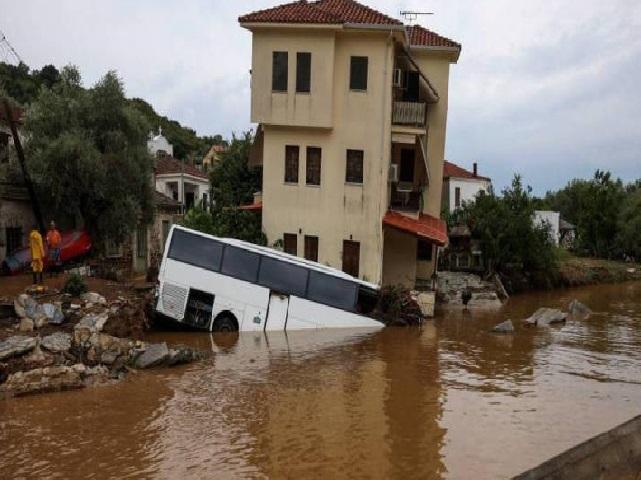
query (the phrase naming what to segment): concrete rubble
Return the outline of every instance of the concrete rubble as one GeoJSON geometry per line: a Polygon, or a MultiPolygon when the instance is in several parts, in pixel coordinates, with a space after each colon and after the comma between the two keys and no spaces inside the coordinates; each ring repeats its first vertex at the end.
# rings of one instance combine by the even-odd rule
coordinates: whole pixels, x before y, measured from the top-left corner
{"type": "Polygon", "coordinates": [[[592,314],[592,310],[584,304],[580,302],[576,299],[575,299],[569,304],[568,309],[571,316],[582,318],[587,318],[592,314]]]}
{"type": "Polygon", "coordinates": [[[513,333],[515,329],[514,330],[514,325],[510,319],[498,324],[494,327],[493,326],[492,332],[497,333],[513,333]]]}
{"type": "Polygon", "coordinates": [[[109,302],[100,294],[89,292],[81,297],[82,305],[65,301],[40,304],[30,295],[22,294],[14,299],[14,309],[19,320],[14,328],[36,336],[13,335],[0,342],[0,398],[4,397],[77,388],[124,377],[129,370],[157,367],[167,367],[204,358],[202,353],[185,346],[170,347],[165,343],[149,343],[119,336],[111,335],[112,331],[130,331],[126,327],[130,323],[144,322],[144,307],[124,298],[109,302]],[[62,325],[70,318],[77,322],[70,331],[70,325],[62,325]]]}
{"type": "Polygon", "coordinates": [[[484,281],[477,275],[460,272],[443,271],[438,273],[437,286],[437,299],[441,304],[458,306],[459,305],[464,305],[464,292],[470,292],[471,296],[466,306],[469,308],[497,308],[503,306],[500,298],[505,290],[498,289],[494,281],[484,281]]]}
{"type": "Polygon", "coordinates": [[[544,307],[540,308],[523,322],[528,326],[549,326],[556,323],[562,323],[566,321],[568,314],[558,309],[544,307]]]}

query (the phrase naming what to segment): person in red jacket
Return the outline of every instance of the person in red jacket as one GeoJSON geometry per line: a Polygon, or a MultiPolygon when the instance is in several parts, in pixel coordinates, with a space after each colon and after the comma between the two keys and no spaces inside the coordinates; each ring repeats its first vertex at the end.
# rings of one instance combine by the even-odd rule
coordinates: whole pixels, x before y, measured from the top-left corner
{"type": "Polygon", "coordinates": [[[51,221],[49,229],[46,236],[46,240],[48,248],[48,254],[50,269],[54,271],[59,272],[61,264],[60,248],[61,240],[61,234],[57,229],[54,221],[51,221]]]}

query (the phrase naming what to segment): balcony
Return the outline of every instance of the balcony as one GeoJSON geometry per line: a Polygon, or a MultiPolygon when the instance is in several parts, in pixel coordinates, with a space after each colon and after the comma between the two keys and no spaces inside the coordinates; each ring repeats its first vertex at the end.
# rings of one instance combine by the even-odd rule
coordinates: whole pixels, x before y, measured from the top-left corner
{"type": "Polygon", "coordinates": [[[422,102],[394,101],[393,104],[392,119],[392,123],[396,125],[418,126],[422,127],[425,126],[426,112],[426,104],[422,102]]]}
{"type": "Polygon", "coordinates": [[[411,184],[393,183],[390,194],[390,209],[403,212],[418,212],[421,207],[421,192],[420,188],[411,184]]]}

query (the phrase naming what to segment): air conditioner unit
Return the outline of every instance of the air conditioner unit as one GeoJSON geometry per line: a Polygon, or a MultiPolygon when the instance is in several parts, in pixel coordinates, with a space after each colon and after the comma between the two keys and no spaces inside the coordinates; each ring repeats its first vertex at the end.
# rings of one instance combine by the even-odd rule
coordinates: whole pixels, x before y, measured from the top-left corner
{"type": "Polygon", "coordinates": [[[391,164],[390,166],[388,180],[389,183],[397,183],[399,179],[399,168],[398,164],[391,164]]]}
{"type": "Polygon", "coordinates": [[[396,87],[403,87],[403,81],[404,77],[403,73],[405,73],[400,69],[394,69],[393,72],[393,86],[396,87]]]}

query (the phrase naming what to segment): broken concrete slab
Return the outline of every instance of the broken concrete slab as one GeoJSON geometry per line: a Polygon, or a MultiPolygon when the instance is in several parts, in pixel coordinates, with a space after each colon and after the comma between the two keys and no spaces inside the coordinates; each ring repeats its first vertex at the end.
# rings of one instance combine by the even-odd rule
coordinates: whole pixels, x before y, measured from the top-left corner
{"type": "Polygon", "coordinates": [[[166,342],[155,344],[146,344],[144,352],[137,357],[135,361],[135,366],[142,369],[160,365],[166,362],[171,357],[166,342]]]}
{"type": "Polygon", "coordinates": [[[42,307],[47,319],[47,323],[55,325],[59,325],[63,323],[65,318],[61,308],[61,304],[58,301],[57,304],[47,303],[43,304],[42,307]]]}
{"type": "Polygon", "coordinates": [[[84,316],[74,327],[74,343],[81,345],[87,343],[90,339],[92,334],[101,332],[108,319],[108,314],[104,313],[100,314],[89,314],[84,316]]]}
{"type": "Polygon", "coordinates": [[[81,364],[77,364],[72,366],[59,366],[39,368],[34,369],[24,372],[19,372],[9,375],[5,383],[0,386],[0,394],[7,396],[17,396],[35,393],[82,388],[90,384],[96,383],[100,381],[106,381],[108,378],[108,371],[104,366],[100,366],[89,368],[81,364]]]}
{"type": "Polygon", "coordinates": [[[34,321],[29,318],[25,317],[20,319],[20,321],[18,325],[18,329],[19,331],[24,333],[28,332],[32,332],[34,329],[34,321]]]}
{"type": "Polygon", "coordinates": [[[95,292],[89,292],[81,294],[80,299],[88,304],[97,304],[104,305],[108,303],[105,297],[95,292]]]}
{"type": "Polygon", "coordinates": [[[514,330],[514,325],[510,319],[498,324],[494,327],[493,326],[492,332],[497,333],[513,333],[515,329],[514,330]]]}
{"type": "Polygon", "coordinates": [[[562,312],[561,310],[552,308],[543,307],[538,309],[535,313],[528,318],[524,320],[524,323],[529,326],[548,326],[552,324],[565,322],[567,317],[567,313],[562,312]]]}
{"type": "Polygon", "coordinates": [[[69,351],[71,347],[72,338],[70,334],[61,332],[56,332],[52,334],[44,337],[43,337],[41,341],[41,346],[45,349],[53,353],[63,353],[69,351]]]}
{"type": "Polygon", "coordinates": [[[34,349],[37,344],[37,339],[32,337],[22,336],[12,336],[1,342],[0,343],[0,360],[1,360],[26,353],[34,349]]]}

